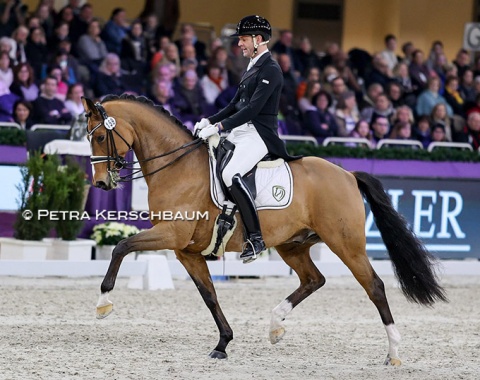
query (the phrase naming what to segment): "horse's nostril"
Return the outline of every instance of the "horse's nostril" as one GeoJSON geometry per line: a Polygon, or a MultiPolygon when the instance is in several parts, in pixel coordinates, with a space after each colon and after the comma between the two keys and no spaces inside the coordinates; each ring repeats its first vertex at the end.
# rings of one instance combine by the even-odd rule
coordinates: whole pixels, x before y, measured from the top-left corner
{"type": "Polygon", "coordinates": [[[107,189],[107,186],[105,182],[103,181],[96,181],[95,186],[103,190],[107,189]]]}

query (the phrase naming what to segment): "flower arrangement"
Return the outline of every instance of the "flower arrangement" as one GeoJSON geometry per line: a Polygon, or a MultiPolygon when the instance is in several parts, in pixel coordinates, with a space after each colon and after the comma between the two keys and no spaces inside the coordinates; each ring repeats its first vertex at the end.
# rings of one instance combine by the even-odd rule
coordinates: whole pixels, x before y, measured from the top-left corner
{"type": "Polygon", "coordinates": [[[122,240],[129,237],[137,234],[140,230],[134,226],[116,222],[106,222],[108,223],[99,224],[94,227],[91,237],[99,246],[112,245],[116,245],[122,240]]]}

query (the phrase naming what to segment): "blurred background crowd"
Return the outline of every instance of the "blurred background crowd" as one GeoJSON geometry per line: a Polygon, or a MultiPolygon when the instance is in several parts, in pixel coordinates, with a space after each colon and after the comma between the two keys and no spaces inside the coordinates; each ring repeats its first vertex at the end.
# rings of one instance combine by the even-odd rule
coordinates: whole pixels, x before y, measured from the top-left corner
{"type": "MultiPolygon", "coordinates": [[[[0,121],[14,121],[27,130],[34,124],[71,124],[84,113],[80,96],[99,99],[108,94],[129,93],[146,96],[167,109],[190,128],[203,117],[211,115],[228,104],[234,94],[248,63],[237,45],[237,39],[217,38],[198,38],[196,23],[179,23],[179,6],[177,1],[146,1],[141,14],[128,14],[124,8],[113,8],[108,20],[96,17],[95,4],[71,0],[63,8],[55,10],[53,1],[41,0],[33,10],[18,0],[0,1],[0,121]]],[[[415,40],[399,43],[395,34],[385,34],[383,50],[372,51],[359,47],[344,51],[338,42],[330,42],[319,52],[312,47],[312,35],[295,35],[290,29],[279,30],[268,45],[283,73],[284,78],[279,117],[279,133],[315,137],[320,144],[326,137],[364,137],[374,146],[383,138],[419,140],[426,148],[432,141],[469,142],[475,150],[480,147],[480,58],[459,47],[454,57],[447,57],[442,40],[431,41],[431,49],[424,51],[418,48],[415,40]]]]}

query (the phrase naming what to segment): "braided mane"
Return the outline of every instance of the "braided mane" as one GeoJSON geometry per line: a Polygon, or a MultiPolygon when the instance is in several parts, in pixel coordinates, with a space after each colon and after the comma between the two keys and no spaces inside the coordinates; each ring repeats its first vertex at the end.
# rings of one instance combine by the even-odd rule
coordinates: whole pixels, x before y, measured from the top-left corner
{"type": "Polygon", "coordinates": [[[178,118],[174,116],[166,109],[162,105],[157,105],[150,99],[144,96],[137,96],[130,94],[125,93],[121,95],[106,95],[102,101],[102,104],[110,101],[119,100],[124,100],[136,102],[144,104],[149,106],[153,108],[162,115],[166,117],[181,129],[185,132],[193,139],[192,133],[178,118]]]}

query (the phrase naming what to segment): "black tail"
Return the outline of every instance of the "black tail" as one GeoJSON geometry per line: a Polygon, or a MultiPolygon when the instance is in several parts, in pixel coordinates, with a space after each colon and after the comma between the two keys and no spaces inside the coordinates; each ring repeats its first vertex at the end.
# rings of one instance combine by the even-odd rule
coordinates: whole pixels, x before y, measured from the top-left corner
{"type": "Polygon", "coordinates": [[[369,203],[376,223],[388,252],[393,265],[394,271],[404,294],[408,300],[418,303],[431,306],[436,300],[447,301],[444,289],[438,284],[434,268],[437,259],[427,250],[423,244],[407,226],[407,221],[393,207],[390,199],[385,192],[382,184],[379,180],[365,172],[353,172],[360,190],[369,203]]]}

